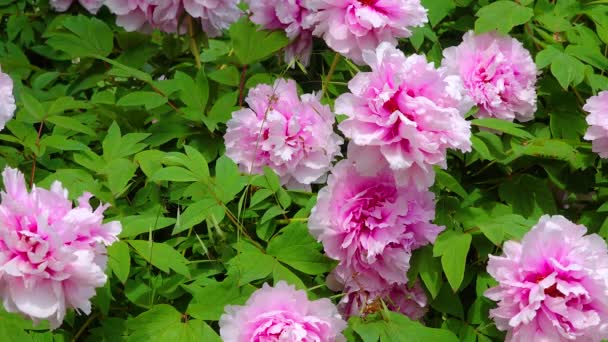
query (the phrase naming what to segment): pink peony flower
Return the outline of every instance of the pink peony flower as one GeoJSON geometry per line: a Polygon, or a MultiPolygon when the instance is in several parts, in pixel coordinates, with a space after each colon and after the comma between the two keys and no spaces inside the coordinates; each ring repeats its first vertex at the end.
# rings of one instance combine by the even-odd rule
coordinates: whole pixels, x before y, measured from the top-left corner
{"type": "Polygon", "coordinates": [[[586,119],[589,126],[585,135],[584,139],[592,141],[592,150],[600,155],[601,158],[608,158],[608,91],[601,91],[599,94],[588,99],[583,109],[589,113],[586,119]]]}
{"type": "Polygon", "coordinates": [[[236,162],[245,173],[262,173],[264,165],[274,170],[281,178],[282,183],[292,187],[302,187],[318,180],[328,171],[334,158],[340,155],[340,147],[342,140],[333,130],[334,116],[329,107],[321,104],[317,95],[307,94],[298,97],[296,83],[292,80],[278,79],[273,86],[263,84],[251,89],[246,100],[250,108],[245,108],[234,112],[232,118],[227,124],[227,131],[224,137],[226,148],[226,155],[236,162]]]}
{"type": "Polygon", "coordinates": [[[285,30],[287,36],[291,42],[286,48],[285,55],[285,59],[286,63],[291,64],[297,59],[304,65],[308,65],[312,51],[312,31],[303,28],[303,19],[310,13],[307,8],[303,5],[304,0],[249,0],[249,8],[252,14],[251,19],[254,23],[262,26],[263,29],[274,30],[280,29],[285,30]]]}
{"type": "Polygon", "coordinates": [[[183,14],[183,5],[181,0],[105,0],[105,5],[109,8],[111,12],[117,15],[116,23],[127,31],[136,31],[149,32],[156,28],[162,31],[171,33],[178,32],[182,33],[186,31],[186,26],[183,24],[178,28],[179,21],[183,14]]]}
{"type": "Polygon", "coordinates": [[[498,302],[498,307],[490,311],[490,315],[495,321],[497,328],[508,332],[506,341],[600,341],[608,338],[608,253],[606,243],[597,233],[585,236],[586,226],[574,224],[562,216],[545,216],[523,237],[522,242],[508,241],[504,243],[502,256],[490,256],[488,271],[500,284],[484,293],[489,298],[498,302]]]}
{"type": "Polygon", "coordinates": [[[426,314],[428,301],[425,293],[419,282],[416,282],[414,286],[410,289],[407,285],[400,284],[391,286],[390,288],[379,291],[370,292],[363,290],[351,292],[344,296],[338,306],[339,311],[346,317],[355,316],[364,316],[382,310],[385,304],[389,310],[402,313],[413,320],[419,320],[426,314]]]}
{"type": "Polygon", "coordinates": [[[16,109],[15,100],[13,94],[13,82],[9,75],[2,73],[0,68],[0,131],[4,128],[6,123],[12,118],[16,109]]]}
{"type": "Polygon", "coordinates": [[[536,92],[535,87],[538,71],[529,51],[524,48],[520,42],[513,38],[495,33],[487,33],[477,36],[471,31],[464,35],[462,43],[458,46],[445,49],[443,53],[444,57],[442,64],[450,74],[457,75],[462,78],[467,93],[472,98],[479,108],[476,116],[482,118],[496,118],[511,121],[516,119],[522,122],[532,120],[536,109],[536,92]]]}
{"type": "Polygon", "coordinates": [[[402,52],[387,43],[383,43],[374,51],[365,51],[363,57],[371,67],[371,72],[359,72],[349,83],[350,93],[343,94],[335,101],[335,111],[349,117],[338,125],[340,129],[363,153],[382,154],[392,169],[417,176],[401,176],[416,184],[420,190],[433,184],[434,175],[432,166],[437,165],[446,168],[446,150],[451,148],[467,151],[471,151],[470,124],[462,117],[471,106],[467,98],[461,96],[459,78],[454,76],[446,77],[442,70],[438,70],[421,55],[413,55],[406,58],[402,52]]]}
{"type": "Polygon", "coordinates": [[[335,306],[326,298],[313,301],[308,300],[306,292],[297,290],[283,281],[279,281],[274,288],[266,284],[252,295],[244,306],[227,306],[219,322],[221,339],[226,342],[273,341],[306,342],[318,341],[328,342],[341,341],[345,340],[341,332],[346,327],[346,323],[340,316],[335,306]]]}
{"type": "Polygon", "coordinates": [[[0,205],[0,293],[5,309],[10,312],[18,312],[36,322],[47,319],[53,329],[60,326],[69,307],[88,314],[91,310],[90,298],[95,295],[95,288],[103,286],[107,278],[104,272],[107,260],[105,246],[113,244],[121,230],[121,224],[116,221],[103,224],[103,213],[108,205],[100,206],[94,212],[88,202],[92,195],[86,193],[78,199],[79,204],[75,209],[67,197],[67,190],[63,189],[60,182],[53,183],[50,191],[34,187],[28,194],[23,175],[17,169],[6,168],[3,173],[5,192],[1,192],[2,198],[0,205]]]}
{"type": "Polygon", "coordinates": [[[183,2],[185,9],[193,18],[200,18],[203,30],[210,37],[220,36],[223,30],[228,28],[233,23],[239,19],[243,12],[238,8],[239,0],[183,0],[183,2]]]}
{"type": "MultiPolygon", "coordinates": [[[[88,12],[92,14],[96,14],[103,4],[103,0],[79,0],[79,2],[88,12]]],[[[68,9],[75,0],[50,0],[50,4],[53,9],[59,12],[64,12],[68,10],[68,9]]]]}
{"type": "Polygon", "coordinates": [[[346,288],[347,292],[363,290],[372,293],[385,290],[394,284],[406,284],[408,280],[406,275],[412,250],[432,242],[444,228],[431,223],[435,216],[434,205],[434,195],[428,190],[420,191],[411,186],[401,186],[397,184],[393,172],[386,166],[377,169],[374,175],[366,176],[359,173],[354,163],[349,159],[337,162],[328,178],[327,186],[319,191],[316,204],[312,211],[308,222],[309,230],[323,245],[328,256],[339,261],[338,265],[332,272],[328,280],[332,289],[346,288]]]}
{"type": "Polygon", "coordinates": [[[411,36],[410,28],[420,26],[427,22],[426,9],[421,5],[420,0],[305,0],[306,7],[311,10],[311,14],[305,18],[306,27],[313,29],[313,34],[324,38],[328,46],[337,52],[351,59],[358,64],[363,64],[362,51],[367,50],[374,50],[383,42],[388,42],[393,45],[397,45],[397,38],[403,38],[411,36]]]}

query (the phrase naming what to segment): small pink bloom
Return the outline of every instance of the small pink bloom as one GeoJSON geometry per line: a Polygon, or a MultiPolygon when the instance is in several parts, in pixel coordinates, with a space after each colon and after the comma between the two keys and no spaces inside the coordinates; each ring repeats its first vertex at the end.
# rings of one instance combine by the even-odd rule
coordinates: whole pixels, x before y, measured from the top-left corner
{"type": "Polygon", "coordinates": [[[406,284],[408,280],[406,275],[412,250],[433,242],[437,236],[444,228],[431,223],[435,215],[434,194],[427,190],[421,191],[412,186],[401,186],[397,184],[393,172],[386,166],[379,165],[374,173],[368,168],[369,177],[362,175],[350,158],[351,150],[348,159],[337,162],[329,176],[327,186],[319,191],[316,204],[312,211],[308,222],[309,230],[323,245],[328,256],[340,262],[331,274],[328,281],[333,289],[346,288],[346,292],[363,290],[372,293],[386,290],[394,284],[406,284]]]}
{"type": "Polygon", "coordinates": [[[586,226],[574,224],[562,216],[545,216],[523,237],[522,242],[508,241],[504,243],[502,256],[491,256],[487,267],[489,274],[498,281],[499,285],[488,290],[485,294],[488,298],[498,302],[498,307],[490,311],[490,315],[494,320],[498,329],[508,332],[506,340],[514,342],[537,341],[591,341],[598,342],[608,338],[608,253],[606,242],[596,234],[586,235],[586,226]]]}
{"type": "Polygon", "coordinates": [[[599,94],[588,99],[583,109],[589,113],[586,119],[589,126],[585,135],[584,139],[592,141],[592,150],[600,155],[601,158],[608,158],[608,91],[601,91],[599,94]]]}
{"type": "Polygon", "coordinates": [[[487,33],[477,36],[471,31],[464,35],[462,43],[458,46],[445,49],[443,53],[444,57],[442,64],[450,74],[457,75],[462,78],[467,93],[472,98],[479,108],[476,116],[482,118],[496,118],[511,121],[515,119],[522,122],[532,120],[536,109],[536,92],[535,87],[538,71],[529,51],[525,49],[519,41],[508,36],[502,36],[496,33],[487,33]]]}
{"type": "Polygon", "coordinates": [[[299,290],[283,281],[279,281],[274,288],[266,284],[252,295],[244,306],[238,306],[230,305],[225,308],[225,312],[219,320],[220,334],[224,342],[277,341],[302,342],[315,341],[332,342],[345,340],[341,332],[346,328],[346,323],[340,316],[334,304],[325,298],[313,301],[308,300],[306,292],[299,290]]]}
{"type": "Polygon", "coordinates": [[[298,95],[295,82],[291,80],[278,79],[273,86],[261,84],[250,90],[246,100],[250,107],[234,112],[232,118],[227,124],[227,131],[224,137],[226,148],[226,155],[236,162],[245,173],[263,173],[263,166],[267,166],[274,170],[281,178],[282,183],[292,187],[300,187],[309,185],[325,175],[335,157],[340,155],[340,146],[343,140],[333,132],[334,116],[329,107],[320,103],[318,96],[311,94],[298,95]]]}
{"type": "MultiPolygon", "coordinates": [[[[88,12],[92,14],[96,14],[103,4],[103,0],[79,0],[79,2],[88,12]]],[[[50,0],[50,4],[53,8],[55,10],[59,12],[64,12],[68,10],[68,9],[75,0],[50,0]]]]}
{"type": "Polygon", "coordinates": [[[467,98],[462,96],[460,80],[454,76],[446,77],[442,70],[438,70],[421,55],[413,55],[406,58],[402,52],[387,43],[383,43],[374,51],[365,51],[363,56],[366,62],[371,68],[371,72],[359,72],[349,83],[350,93],[343,94],[335,101],[335,111],[349,117],[338,125],[340,129],[359,149],[378,154],[370,150],[379,151],[394,170],[415,175],[417,177],[403,176],[414,182],[421,190],[432,184],[434,177],[432,166],[437,165],[446,168],[446,154],[448,147],[466,152],[471,150],[470,125],[463,116],[471,105],[467,98]]]}
{"type": "Polygon", "coordinates": [[[9,75],[8,75],[0,71],[0,131],[4,128],[6,123],[12,118],[16,109],[15,100],[13,94],[13,82],[9,75]]]}
{"type": "Polygon", "coordinates": [[[84,194],[78,201],[78,206],[74,208],[72,202],[68,200],[67,192],[58,181],[53,184],[50,191],[34,187],[28,194],[23,175],[17,169],[6,168],[3,173],[5,191],[1,193],[2,199],[0,206],[0,293],[5,309],[10,312],[17,312],[37,322],[41,320],[48,320],[52,329],[59,327],[63,320],[67,309],[71,308],[89,314],[91,310],[90,298],[95,295],[95,288],[103,286],[107,279],[105,268],[107,259],[105,246],[110,245],[116,241],[121,229],[120,223],[116,221],[103,224],[103,213],[107,206],[101,206],[93,210],[89,204],[90,194],[84,194]]]}
{"type": "Polygon", "coordinates": [[[238,8],[239,0],[183,0],[184,8],[192,17],[200,19],[203,30],[210,37],[216,37],[221,35],[223,30],[228,28],[233,23],[239,19],[243,12],[238,8]]]}
{"type": "Polygon", "coordinates": [[[310,13],[307,8],[303,5],[304,0],[249,0],[249,8],[252,14],[251,20],[265,29],[272,30],[280,29],[284,30],[291,43],[286,47],[285,56],[286,63],[293,63],[295,59],[299,60],[303,65],[308,65],[312,51],[312,31],[303,28],[303,19],[310,13]]]}
{"type": "Polygon", "coordinates": [[[351,292],[344,296],[338,306],[339,311],[347,318],[351,316],[364,316],[382,310],[385,304],[389,310],[402,313],[413,320],[419,320],[426,314],[428,301],[425,293],[419,282],[416,282],[414,286],[410,288],[405,284],[397,284],[381,291],[368,292],[363,290],[351,292]]]}
{"type": "Polygon", "coordinates": [[[315,36],[323,37],[329,47],[341,54],[351,59],[358,64],[363,64],[362,51],[367,50],[374,50],[383,42],[387,42],[393,45],[397,45],[397,38],[403,38],[411,36],[410,28],[421,26],[427,22],[426,9],[421,5],[420,0],[305,0],[305,6],[311,10],[311,14],[305,18],[306,26],[312,29],[315,36]]]}
{"type": "Polygon", "coordinates": [[[111,12],[117,15],[116,23],[127,31],[136,31],[149,32],[154,29],[158,29],[165,32],[173,33],[178,31],[182,33],[186,31],[186,27],[183,23],[178,29],[179,20],[184,15],[182,0],[105,0],[105,5],[109,8],[111,12]]]}

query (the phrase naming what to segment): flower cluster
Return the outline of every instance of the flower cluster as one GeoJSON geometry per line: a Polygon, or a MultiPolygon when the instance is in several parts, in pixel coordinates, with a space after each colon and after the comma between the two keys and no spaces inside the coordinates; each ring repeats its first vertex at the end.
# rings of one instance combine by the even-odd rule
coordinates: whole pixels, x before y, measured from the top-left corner
{"type": "Polygon", "coordinates": [[[406,285],[397,284],[381,291],[369,291],[365,290],[353,291],[344,296],[339,305],[339,309],[346,316],[364,316],[382,310],[384,304],[389,310],[401,313],[414,320],[420,320],[426,313],[428,300],[424,291],[420,283],[417,281],[411,289],[406,285]]]}
{"type": "Polygon", "coordinates": [[[604,91],[595,96],[589,98],[583,108],[583,109],[589,113],[586,119],[589,127],[584,137],[584,139],[592,141],[592,150],[600,155],[601,158],[608,158],[608,91],[604,91]]]}
{"type": "Polygon", "coordinates": [[[465,34],[462,43],[458,46],[445,49],[443,53],[444,57],[442,64],[446,69],[448,73],[461,77],[467,93],[472,98],[479,108],[477,116],[483,118],[491,117],[511,121],[516,119],[522,122],[532,120],[536,109],[536,92],[535,87],[538,71],[530,53],[516,39],[491,32],[476,36],[472,31],[465,34]]]}
{"type": "MultiPolygon", "coordinates": [[[[92,14],[96,14],[103,4],[105,0],[77,0],[88,12],[92,14]]],[[[59,12],[63,12],[67,11],[74,1],[75,0],[50,0],[50,4],[54,10],[59,12]]]]}
{"type": "Polygon", "coordinates": [[[523,238],[521,242],[509,241],[504,243],[502,256],[490,256],[488,271],[499,283],[496,287],[490,289],[484,294],[498,303],[498,308],[491,310],[489,315],[494,319],[498,329],[507,331],[507,341],[571,341],[575,340],[598,341],[608,339],[608,253],[606,242],[597,234],[585,235],[587,230],[585,226],[572,223],[562,216],[551,216],[545,215],[523,238]]]}
{"type": "Polygon", "coordinates": [[[407,284],[406,274],[409,267],[409,260],[412,250],[432,242],[443,228],[430,223],[434,216],[434,195],[427,190],[421,192],[412,187],[398,185],[392,171],[386,166],[377,170],[374,175],[366,176],[361,174],[351,160],[347,159],[335,165],[328,179],[327,186],[319,192],[316,206],[312,210],[309,220],[309,231],[324,245],[326,253],[329,257],[341,261],[331,274],[333,278],[350,290],[382,291],[395,284],[407,284]]]}
{"type": "Polygon", "coordinates": [[[13,82],[11,78],[0,70],[0,131],[5,127],[6,122],[10,120],[13,116],[16,109],[15,100],[13,94],[13,82]]]}
{"type": "Polygon", "coordinates": [[[313,28],[313,34],[322,37],[330,48],[351,59],[358,64],[364,64],[363,51],[368,50],[374,50],[383,42],[387,42],[393,45],[397,45],[397,38],[405,38],[411,36],[410,28],[424,25],[427,21],[426,9],[421,5],[420,0],[307,0],[307,5],[312,12],[305,20],[307,26],[313,28]]]}
{"type": "Polygon", "coordinates": [[[340,147],[342,140],[333,130],[335,118],[329,107],[321,104],[318,96],[311,94],[298,95],[295,81],[291,80],[278,79],[273,86],[261,84],[251,89],[246,99],[250,107],[236,111],[228,122],[225,137],[226,155],[236,162],[245,173],[261,173],[264,166],[268,166],[280,176],[282,182],[292,188],[302,188],[320,179],[329,169],[334,158],[340,155],[340,147]]]}
{"type": "Polygon", "coordinates": [[[312,51],[313,38],[312,31],[305,28],[303,20],[311,13],[308,8],[304,6],[303,0],[249,0],[249,9],[252,13],[251,20],[265,29],[273,30],[280,29],[284,30],[287,36],[290,40],[290,44],[285,48],[285,61],[291,65],[297,58],[304,65],[308,65],[312,51]]]}
{"type": "Polygon", "coordinates": [[[103,213],[108,206],[101,206],[93,210],[89,204],[90,194],[86,193],[79,198],[77,207],[73,208],[72,203],[67,197],[67,192],[58,181],[48,190],[34,187],[28,194],[23,174],[15,169],[8,168],[3,171],[4,189],[0,206],[0,292],[5,309],[10,312],[18,312],[36,322],[47,319],[52,329],[60,326],[68,308],[74,308],[89,315],[91,308],[90,298],[95,295],[95,288],[103,286],[107,279],[105,268],[107,260],[106,247],[116,241],[121,229],[120,223],[116,221],[103,224],[103,213]]]}
{"type": "Polygon", "coordinates": [[[187,30],[184,17],[186,13],[192,17],[199,20],[203,30],[209,37],[219,36],[222,30],[227,28],[241,16],[242,12],[238,7],[239,0],[114,0],[105,0],[104,4],[109,8],[111,12],[117,15],[117,24],[129,31],[149,31],[153,29],[159,29],[165,32],[183,32],[187,30]]]}
{"type": "Polygon", "coordinates": [[[393,170],[396,170],[407,183],[415,183],[421,190],[433,184],[434,178],[433,165],[446,166],[446,152],[448,148],[471,151],[470,124],[464,119],[464,115],[470,108],[470,103],[466,97],[461,96],[460,83],[458,77],[449,77],[429,63],[424,56],[414,55],[407,57],[399,50],[387,43],[383,43],[374,51],[364,51],[363,58],[371,68],[371,72],[360,72],[348,84],[352,93],[343,94],[336,101],[336,112],[349,117],[340,124],[339,128],[359,149],[368,153],[380,153],[393,170]]]}
{"type": "Polygon", "coordinates": [[[274,341],[292,341],[296,342],[315,341],[333,342],[345,340],[341,333],[346,328],[346,323],[340,316],[335,306],[327,299],[321,299],[313,301],[308,300],[306,292],[297,290],[283,281],[279,281],[273,288],[266,284],[252,295],[244,306],[227,306],[219,322],[221,338],[225,342],[274,341]]]}

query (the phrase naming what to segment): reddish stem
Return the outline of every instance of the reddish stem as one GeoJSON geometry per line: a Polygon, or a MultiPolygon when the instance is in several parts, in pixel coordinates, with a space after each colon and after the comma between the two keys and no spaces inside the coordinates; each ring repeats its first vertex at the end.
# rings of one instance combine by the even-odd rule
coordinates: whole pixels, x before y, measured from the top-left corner
{"type": "MultiPolygon", "coordinates": [[[[30,188],[32,188],[33,187],[36,169],[37,160],[37,156],[35,153],[34,156],[32,167],[30,183],[30,188]]],[[[44,127],[44,121],[41,121],[38,131],[36,142],[36,146],[39,152],[40,143],[40,139],[43,127],[44,127]]]]}
{"type": "Polygon", "coordinates": [[[242,105],[244,94],[245,78],[247,69],[247,65],[244,65],[241,73],[241,77],[239,87],[239,106],[241,107],[242,105]]]}

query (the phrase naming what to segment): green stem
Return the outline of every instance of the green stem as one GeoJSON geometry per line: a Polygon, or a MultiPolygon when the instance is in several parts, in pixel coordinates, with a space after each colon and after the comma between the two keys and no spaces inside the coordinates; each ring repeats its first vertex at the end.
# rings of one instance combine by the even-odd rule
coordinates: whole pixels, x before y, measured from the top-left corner
{"type": "Polygon", "coordinates": [[[333,60],[328,73],[324,80],[322,88],[322,97],[326,95],[327,87],[332,78],[337,66],[341,56],[339,53],[336,53],[333,60]]]}
{"type": "Polygon", "coordinates": [[[197,42],[196,39],[192,17],[188,16],[187,20],[189,36],[190,36],[190,49],[195,59],[196,67],[197,69],[201,69],[202,65],[200,57],[200,50],[197,42]]]}

